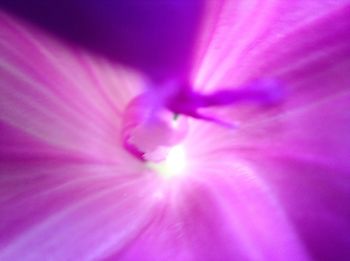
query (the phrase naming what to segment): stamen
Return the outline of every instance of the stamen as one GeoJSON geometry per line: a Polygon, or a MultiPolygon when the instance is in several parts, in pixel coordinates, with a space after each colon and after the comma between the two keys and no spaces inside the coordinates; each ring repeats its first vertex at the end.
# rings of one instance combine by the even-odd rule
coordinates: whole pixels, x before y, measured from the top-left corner
{"type": "Polygon", "coordinates": [[[148,95],[143,94],[133,99],[127,107],[124,113],[122,128],[122,139],[124,148],[137,158],[143,161],[149,161],[158,162],[164,160],[172,147],[177,144],[186,136],[187,128],[187,119],[183,118],[179,118],[179,114],[174,121],[174,114],[165,108],[155,105],[148,95]]]}
{"type": "Polygon", "coordinates": [[[124,148],[137,158],[143,161],[159,162],[165,159],[175,145],[180,143],[186,135],[188,127],[186,117],[179,117],[181,115],[214,123],[227,128],[235,128],[236,124],[217,118],[218,117],[202,114],[199,110],[205,108],[223,106],[229,106],[240,103],[256,103],[262,105],[268,105],[275,104],[283,99],[284,95],[280,84],[275,81],[263,79],[240,87],[233,88],[221,88],[217,91],[212,93],[206,94],[194,91],[193,88],[186,86],[185,87],[177,86],[172,82],[165,86],[165,90],[161,91],[158,97],[156,92],[148,92],[137,97],[130,102],[125,111],[122,132],[122,136],[124,148]]]}
{"type": "Polygon", "coordinates": [[[262,80],[256,81],[240,87],[222,88],[218,88],[218,91],[208,94],[203,94],[195,91],[191,88],[179,88],[177,92],[172,97],[168,99],[166,104],[167,108],[176,114],[180,114],[201,120],[212,122],[225,127],[231,128],[235,127],[235,124],[224,121],[215,117],[199,113],[199,109],[203,108],[225,106],[241,103],[257,103],[261,105],[273,105],[279,102],[284,98],[284,94],[280,84],[273,80],[264,79],[262,80]]]}

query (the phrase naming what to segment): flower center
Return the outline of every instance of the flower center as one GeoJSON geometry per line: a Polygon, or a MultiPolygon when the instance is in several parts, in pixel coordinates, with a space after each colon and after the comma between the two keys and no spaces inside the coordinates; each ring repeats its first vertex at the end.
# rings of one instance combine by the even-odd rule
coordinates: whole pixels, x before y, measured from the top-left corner
{"type": "Polygon", "coordinates": [[[122,131],[122,138],[124,148],[137,158],[143,161],[150,162],[163,162],[161,168],[171,174],[172,169],[177,173],[184,165],[183,149],[177,146],[185,137],[188,131],[188,126],[187,117],[208,121],[230,128],[235,126],[230,122],[207,115],[203,115],[198,111],[202,108],[218,106],[230,106],[237,103],[250,102],[268,105],[274,104],[280,101],[283,97],[281,86],[274,81],[268,80],[259,80],[240,87],[224,89],[208,94],[196,92],[190,87],[185,85],[177,85],[171,82],[153,92],[149,91],[134,98],[128,105],[124,113],[122,131]]]}
{"type": "Polygon", "coordinates": [[[176,145],[170,149],[167,154],[164,160],[158,163],[150,162],[147,163],[150,168],[158,173],[163,177],[167,179],[184,174],[187,166],[187,160],[186,153],[185,149],[183,145],[176,145]]]}
{"type": "Polygon", "coordinates": [[[159,162],[166,160],[168,155],[173,151],[172,148],[183,140],[187,133],[188,127],[187,119],[175,114],[162,106],[156,106],[152,98],[147,95],[143,94],[132,100],[127,107],[124,113],[122,136],[124,148],[130,152],[133,155],[142,161],[159,162]]]}

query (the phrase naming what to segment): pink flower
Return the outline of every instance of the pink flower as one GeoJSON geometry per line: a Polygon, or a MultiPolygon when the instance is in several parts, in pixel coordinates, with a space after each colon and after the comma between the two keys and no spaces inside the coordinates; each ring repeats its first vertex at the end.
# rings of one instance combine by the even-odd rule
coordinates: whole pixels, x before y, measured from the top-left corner
{"type": "Polygon", "coordinates": [[[112,63],[79,48],[56,40],[6,13],[0,15],[0,260],[289,260],[347,260],[350,256],[350,186],[350,138],[350,75],[350,2],[345,0],[330,1],[232,1],[210,1],[203,11],[203,20],[197,37],[191,82],[194,88],[175,89],[175,95],[170,87],[147,89],[166,93],[155,113],[156,117],[143,130],[138,117],[144,116],[142,108],[149,109],[155,104],[131,107],[134,116],[125,116],[130,102],[144,91],[149,82],[136,71],[112,63]],[[263,79],[275,79],[283,84],[286,99],[275,106],[261,106],[260,101],[272,101],[280,95],[276,90],[269,92],[274,84],[261,84],[263,90],[247,96],[260,103],[232,104],[232,97],[242,97],[236,94],[247,88],[232,89],[252,83],[264,83],[263,79]],[[141,161],[124,149],[125,135],[134,140],[134,149],[152,150],[159,140],[166,146],[165,159],[160,162],[141,161]],[[212,119],[237,124],[233,130],[185,116],[202,107],[203,103],[233,105],[216,108],[206,108],[202,115],[213,115],[212,119]],[[172,132],[170,111],[180,113],[179,118],[188,122],[185,132],[172,132]]]}

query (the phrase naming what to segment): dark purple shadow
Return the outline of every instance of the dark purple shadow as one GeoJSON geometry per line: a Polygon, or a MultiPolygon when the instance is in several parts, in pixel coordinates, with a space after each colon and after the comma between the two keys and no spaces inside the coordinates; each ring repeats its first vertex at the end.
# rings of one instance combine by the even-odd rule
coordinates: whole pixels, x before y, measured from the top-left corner
{"type": "Polygon", "coordinates": [[[205,1],[200,0],[66,0],[0,0],[0,8],[23,18],[70,42],[106,57],[112,60],[135,68],[145,73],[154,80],[162,80],[175,77],[185,80],[190,72],[193,48],[197,33],[198,26],[205,1]]]}

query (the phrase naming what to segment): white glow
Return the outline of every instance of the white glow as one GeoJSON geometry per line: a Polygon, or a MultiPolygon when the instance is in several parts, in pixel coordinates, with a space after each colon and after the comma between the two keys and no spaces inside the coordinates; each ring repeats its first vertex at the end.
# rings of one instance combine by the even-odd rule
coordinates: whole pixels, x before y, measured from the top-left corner
{"type": "Polygon", "coordinates": [[[180,175],[184,173],[187,165],[187,162],[185,150],[183,146],[179,145],[177,145],[170,149],[167,156],[165,160],[159,163],[150,163],[149,166],[153,169],[157,171],[162,176],[166,178],[170,178],[171,177],[180,175]]]}
{"type": "Polygon", "coordinates": [[[185,151],[183,147],[184,146],[179,145],[174,147],[170,150],[170,151],[165,161],[166,166],[168,171],[170,175],[175,175],[183,172],[186,166],[186,160],[185,151]]]}

